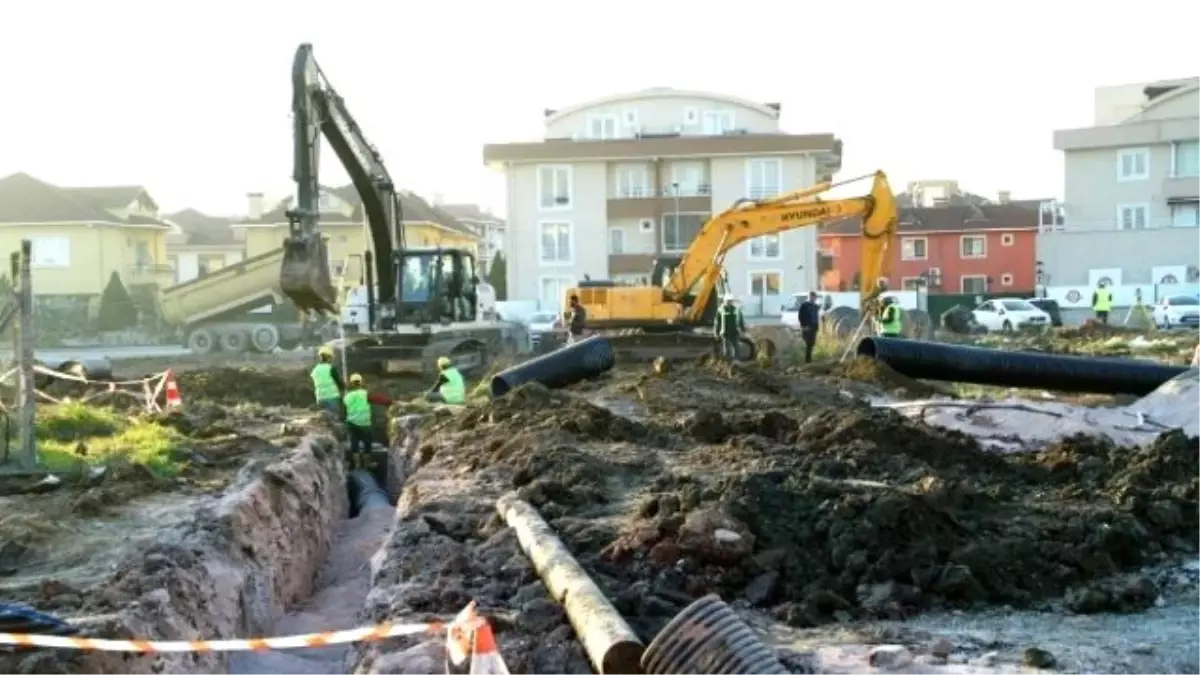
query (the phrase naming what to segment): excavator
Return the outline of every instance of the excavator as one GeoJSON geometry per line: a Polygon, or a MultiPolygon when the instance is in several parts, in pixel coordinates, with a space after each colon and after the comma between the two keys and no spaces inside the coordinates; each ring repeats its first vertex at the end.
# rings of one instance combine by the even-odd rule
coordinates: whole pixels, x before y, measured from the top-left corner
{"type": "MultiPolygon", "coordinates": [[[[890,261],[889,251],[895,237],[898,214],[896,200],[884,171],[835,183],[827,182],[764,200],[741,200],[705,223],[682,256],[656,259],[648,286],[620,286],[608,281],[589,281],[565,292],[563,310],[569,312],[569,297],[577,295],[586,311],[588,328],[603,333],[616,332],[608,337],[620,359],[630,361],[695,358],[714,351],[714,337],[701,331],[711,330],[726,282],[724,271],[724,256],[739,244],[763,235],[774,235],[799,228],[824,225],[847,218],[861,217],[862,253],[860,310],[864,317],[877,310],[880,295],[887,290],[890,261]],[[825,201],[818,196],[838,186],[869,180],[872,185],[865,196],[825,201]]],[[[744,337],[738,358],[753,361],[760,348],[774,351],[768,340],[758,344],[744,337]]]]}
{"type": "Polygon", "coordinates": [[[515,344],[511,326],[487,318],[495,315],[495,291],[477,277],[473,252],[454,248],[408,248],[405,243],[402,206],[397,190],[378,150],[371,144],[315,60],[311,43],[298,46],[292,68],[293,99],[295,200],[288,212],[289,232],[284,244],[280,276],[281,291],[308,317],[337,316],[341,298],[332,278],[328,247],[320,229],[319,153],[321,137],[325,138],[346,170],[363,205],[372,250],[363,252],[368,331],[328,342],[349,371],[367,374],[432,373],[438,356],[447,356],[463,372],[481,371],[499,350],[512,350],[515,344]]]}

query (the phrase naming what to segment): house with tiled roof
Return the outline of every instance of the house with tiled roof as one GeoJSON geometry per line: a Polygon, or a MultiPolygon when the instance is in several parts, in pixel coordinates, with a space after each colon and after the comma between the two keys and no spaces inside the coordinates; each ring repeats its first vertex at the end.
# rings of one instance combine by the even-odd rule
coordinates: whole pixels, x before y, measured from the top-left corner
{"type": "Polygon", "coordinates": [[[482,240],[480,259],[481,268],[486,271],[495,255],[503,250],[506,232],[506,224],[505,220],[476,204],[466,203],[437,203],[439,207],[476,233],[482,240]]]}
{"type": "Polygon", "coordinates": [[[191,208],[166,215],[165,219],[175,227],[167,238],[167,258],[174,272],[174,283],[181,283],[198,278],[240,261],[244,258],[245,229],[235,229],[231,226],[240,219],[232,217],[213,216],[191,208]]]}
{"type": "MultiPolygon", "coordinates": [[[[362,255],[368,248],[371,240],[361,199],[352,185],[321,190],[319,228],[326,237],[334,277],[344,276],[355,283],[362,278],[362,255]]],[[[412,192],[402,190],[399,195],[406,243],[411,247],[465,248],[479,257],[481,237],[451,215],[412,192]]],[[[250,193],[248,197],[247,216],[232,224],[233,231],[243,233],[247,258],[280,248],[288,234],[287,212],[293,202],[292,196],[282,199],[269,208],[262,193],[250,193]]]]}
{"type": "MultiPolygon", "coordinates": [[[[1036,251],[1039,211],[1021,203],[957,205],[901,209],[896,244],[890,253],[892,257],[889,289],[913,290],[927,281],[930,292],[973,293],[1032,291],[1035,286],[1036,251]]],[[[822,289],[830,291],[856,291],[861,261],[861,220],[854,217],[830,224],[819,232],[820,251],[818,260],[822,289]]]]}
{"type": "Polygon", "coordinates": [[[0,252],[19,251],[21,239],[29,239],[32,244],[32,266],[34,293],[40,296],[98,296],[114,270],[128,287],[169,285],[173,277],[167,262],[166,237],[172,226],[159,216],[158,205],[142,186],[72,187],[57,186],[24,173],[0,177],[0,252]]]}

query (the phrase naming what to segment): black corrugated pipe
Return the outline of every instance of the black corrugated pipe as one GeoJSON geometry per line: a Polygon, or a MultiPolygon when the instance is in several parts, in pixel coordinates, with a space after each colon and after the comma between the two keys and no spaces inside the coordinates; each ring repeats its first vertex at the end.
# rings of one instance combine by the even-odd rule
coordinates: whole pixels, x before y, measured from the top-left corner
{"type": "Polygon", "coordinates": [[[708,595],[694,602],[673,618],[658,634],[644,652],[641,662],[643,672],[651,675],[686,674],[725,675],[782,674],[787,672],[772,649],[766,646],[746,623],[725,603],[717,595],[708,595]]]}
{"type": "Polygon", "coordinates": [[[879,360],[898,372],[911,378],[962,382],[1009,387],[1035,388],[1088,393],[1146,395],[1188,368],[1131,359],[1061,355],[1029,352],[1019,352],[895,338],[870,337],[860,340],[857,349],[857,355],[879,360]]]}
{"type": "Polygon", "coordinates": [[[367,469],[355,469],[349,474],[350,484],[354,506],[354,513],[360,513],[368,508],[381,507],[392,508],[387,494],[379,485],[375,478],[367,469]]]}
{"type": "Polygon", "coordinates": [[[530,360],[503,371],[492,378],[489,388],[493,397],[500,397],[517,387],[528,382],[537,382],[549,388],[563,387],[605,372],[615,365],[615,356],[610,343],[602,336],[593,336],[530,360]]]}

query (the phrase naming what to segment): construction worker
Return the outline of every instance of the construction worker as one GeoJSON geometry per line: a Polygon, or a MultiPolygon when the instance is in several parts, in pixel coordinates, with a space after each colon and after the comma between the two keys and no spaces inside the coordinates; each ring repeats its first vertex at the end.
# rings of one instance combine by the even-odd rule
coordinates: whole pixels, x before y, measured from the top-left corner
{"type": "Polygon", "coordinates": [[[714,333],[720,342],[722,357],[732,360],[738,360],[738,348],[741,336],[746,332],[744,317],[741,310],[736,304],[736,298],[732,295],[725,295],[723,306],[718,309],[714,324],[714,333]]]}
{"type": "Polygon", "coordinates": [[[1092,306],[1096,320],[1103,324],[1107,325],[1109,314],[1112,308],[1113,298],[1112,292],[1105,281],[1100,281],[1092,297],[1092,306]]]}
{"type": "Polygon", "coordinates": [[[821,307],[818,301],[818,294],[813,291],[808,294],[808,298],[798,306],[798,323],[805,348],[805,363],[811,363],[820,327],[821,307]]]}
{"type": "Polygon", "coordinates": [[[893,296],[885,296],[882,301],[882,305],[877,318],[878,333],[881,337],[896,338],[903,337],[902,330],[902,322],[903,312],[893,296]]]}
{"type": "Polygon", "coordinates": [[[582,339],[585,331],[587,315],[586,310],[581,304],[578,295],[572,295],[569,299],[569,311],[568,336],[567,343],[572,344],[577,341],[582,339]]]}
{"type": "Polygon", "coordinates": [[[454,367],[451,360],[446,357],[439,357],[437,361],[437,367],[439,371],[438,379],[426,394],[425,399],[430,402],[460,405],[465,403],[466,392],[465,381],[460,371],[454,367]]]}
{"type": "Polygon", "coordinates": [[[365,466],[365,462],[359,461],[363,457],[358,453],[369,453],[372,446],[372,407],[361,374],[355,373],[350,376],[348,383],[348,388],[342,399],[345,407],[345,425],[349,436],[351,459],[352,466],[365,466]]]}
{"type": "Polygon", "coordinates": [[[321,346],[318,351],[319,361],[309,373],[313,383],[316,401],[325,410],[336,418],[341,418],[340,402],[345,389],[338,370],[334,364],[334,353],[332,348],[328,346],[321,346]]]}

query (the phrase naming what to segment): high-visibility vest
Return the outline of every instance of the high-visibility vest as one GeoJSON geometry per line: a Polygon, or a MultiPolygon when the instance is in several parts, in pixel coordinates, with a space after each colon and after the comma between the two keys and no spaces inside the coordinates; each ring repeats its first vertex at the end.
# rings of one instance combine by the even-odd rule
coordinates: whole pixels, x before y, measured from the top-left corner
{"type": "Polygon", "coordinates": [[[1095,293],[1095,299],[1093,309],[1098,312],[1106,312],[1111,311],[1113,296],[1111,290],[1104,288],[1098,288],[1095,293]]]}
{"type": "Polygon", "coordinates": [[[340,392],[332,373],[333,365],[328,363],[319,363],[311,370],[310,374],[314,387],[315,397],[318,402],[339,398],[340,392]]]}
{"type": "Polygon", "coordinates": [[[879,322],[879,333],[887,335],[898,335],[902,333],[902,309],[896,305],[890,305],[883,310],[882,317],[879,322]]]}
{"type": "Polygon", "coordinates": [[[439,392],[447,403],[456,404],[460,404],[465,403],[465,382],[462,375],[457,368],[451,367],[441,372],[446,377],[447,382],[441,385],[439,392]]]}
{"type": "Polygon", "coordinates": [[[347,392],[343,398],[346,411],[346,423],[362,427],[371,427],[371,407],[366,389],[357,389],[347,392]]]}
{"type": "Polygon", "coordinates": [[[728,333],[735,334],[740,330],[741,324],[741,309],[735,306],[733,307],[722,307],[717,316],[715,329],[718,336],[724,336],[728,333]]]}

